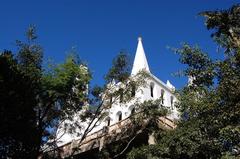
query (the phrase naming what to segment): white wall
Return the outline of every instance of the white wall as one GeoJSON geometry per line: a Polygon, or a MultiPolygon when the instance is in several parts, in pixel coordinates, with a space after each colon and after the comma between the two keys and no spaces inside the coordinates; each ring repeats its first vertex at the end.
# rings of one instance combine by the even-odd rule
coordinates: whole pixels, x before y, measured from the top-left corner
{"type": "MultiPolygon", "coordinates": [[[[169,108],[171,108],[171,103],[170,99],[172,95],[174,98],[174,102],[178,101],[177,100],[176,97],[171,89],[164,83],[158,79],[154,76],[150,76],[152,77],[147,81],[147,85],[144,87],[142,87],[137,90],[135,95],[136,99],[140,99],[140,103],[146,100],[155,100],[161,97],[161,90],[163,89],[165,93],[164,94],[164,103],[163,105],[169,108]],[[152,84],[154,85],[153,92],[153,97],[151,97],[150,85],[152,84]]],[[[131,114],[131,110],[134,106],[133,107],[134,100],[126,104],[121,103],[113,104],[111,108],[108,110],[109,114],[108,119],[110,116],[110,125],[112,125],[118,122],[118,114],[116,113],[121,112],[122,114],[122,120],[130,116],[131,114]]],[[[58,145],[62,145],[64,143],[71,142],[73,139],[80,138],[80,136],[78,137],[68,134],[66,134],[62,136],[62,143],[58,145]]],[[[95,132],[101,129],[105,126],[107,126],[107,122],[104,119],[101,123],[92,130],[90,134],[95,132]]],[[[174,106],[171,115],[170,113],[169,118],[174,119],[178,119],[178,114],[177,110],[174,106]]],[[[85,127],[87,126],[87,123],[84,123],[85,127]]],[[[80,119],[76,119],[76,121],[80,121],[80,119]]],[[[60,132],[58,136],[62,135],[61,134],[60,132]]],[[[58,131],[61,132],[61,131],[62,130],[58,131]]]]}

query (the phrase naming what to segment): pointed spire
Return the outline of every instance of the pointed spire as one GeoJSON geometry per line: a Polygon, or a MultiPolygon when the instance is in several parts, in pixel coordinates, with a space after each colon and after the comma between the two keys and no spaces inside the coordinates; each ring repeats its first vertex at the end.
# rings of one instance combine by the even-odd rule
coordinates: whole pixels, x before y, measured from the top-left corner
{"type": "Polygon", "coordinates": [[[139,72],[139,71],[144,70],[148,72],[150,72],[147,60],[145,54],[144,49],[142,43],[142,39],[140,36],[138,39],[138,44],[136,52],[134,61],[132,71],[132,73],[130,74],[135,75],[139,72]]]}

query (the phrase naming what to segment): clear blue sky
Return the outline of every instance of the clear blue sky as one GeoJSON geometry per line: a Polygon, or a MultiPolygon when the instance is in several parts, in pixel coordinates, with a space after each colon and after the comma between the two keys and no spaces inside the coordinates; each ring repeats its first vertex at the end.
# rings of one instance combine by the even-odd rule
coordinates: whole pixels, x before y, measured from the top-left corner
{"type": "Polygon", "coordinates": [[[51,58],[58,63],[62,62],[66,56],[66,52],[76,46],[81,59],[87,62],[93,74],[93,79],[92,84],[103,84],[103,76],[111,66],[112,59],[117,55],[120,50],[126,50],[133,58],[135,53],[137,42],[137,38],[140,34],[143,38],[143,43],[150,67],[150,70],[164,82],[168,79],[179,89],[186,83],[186,78],[178,78],[171,75],[184,67],[178,63],[178,56],[170,51],[166,46],[179,47],[182,41],[200,45],[203,49],[211,54],[215,58],[216,48],[210,37],[210,32],[205,28],[203,18],[196,15],[203,10],[225,9],[240,1],[226,0],[195,0],[189,1],[170,0],[166,1],[154,0],[61,0],[1,0],[0,5],[0,17],[1,21],[0,30],[0,50],[8,49],[11,50],[16,50],[15,43],[16,39],[23,40],[26,29],[30,24],[36,24],[39,37],[38,41],[44,47],[44,59],[51,58]]]}

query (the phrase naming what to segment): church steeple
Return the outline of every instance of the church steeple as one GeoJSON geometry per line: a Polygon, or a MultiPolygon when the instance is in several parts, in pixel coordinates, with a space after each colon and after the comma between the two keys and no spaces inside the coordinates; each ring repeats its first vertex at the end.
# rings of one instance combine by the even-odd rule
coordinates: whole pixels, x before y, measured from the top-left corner
{"type": "Polygon", "coordinates": [[[136,52],[134,61],[132,70],[131,74],[134,75],[136,75],[139,71],[144,70],[148,72],[150,72],[147,60],[145,54],[144,49],[142,43],[142,39],[140,36],[138,39],[138,43],[136,52]]]}

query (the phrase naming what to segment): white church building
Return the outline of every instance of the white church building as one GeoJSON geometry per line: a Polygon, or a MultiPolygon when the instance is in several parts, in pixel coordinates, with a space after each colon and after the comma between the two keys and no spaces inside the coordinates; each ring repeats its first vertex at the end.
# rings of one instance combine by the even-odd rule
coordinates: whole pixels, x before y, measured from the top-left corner
{"type": "MultiPolygon", "coordinates": [[[[147,100],[155,100],[160,98],[164,99],[162,105],[169,109],[171,113],[168,118],[172,120],[178,119],[178,112],[175,106],[177,99],[174,93],[175,92],[175,88],[167,79],[166,83],[162,81],[151,73],[145,53],[142,42],[142,38],[139,37],[134,61],[131,74],[132,77],[136,75],[139,71],[144,70],[150,75],[146,82],[146,86],[138,89],[135,94],[135,98],[139,99],[140,102],[143,102],[147,100]]],[[[113,125],[129,117],[134,109],[134,105],[130,103],[125,104],[121,103],[114,103],[109,109],[105,110],[108,111],[108,116],[103,120],[98,123],[92,130],[89,134],[90,135],[104,128],[104,127],[113,125]]],[[[65,129],[63,124],[59,129],[57,133],[58,138],[60,138],[58,146],[61,146],[71,142],[74,140],[75,141],[81,138],[81,133],[77,134],[72,134],[62,131],[65,129]]],[[[83,132],[85,127],[89,124],[86,122],[82,129],[77,131],[83,132]]],[[[77,114],[74,120],[78,121],[80,120],[77,114]]],[[[114,83],[112,84],[118,85],[118,83],[114,83]]]]}

